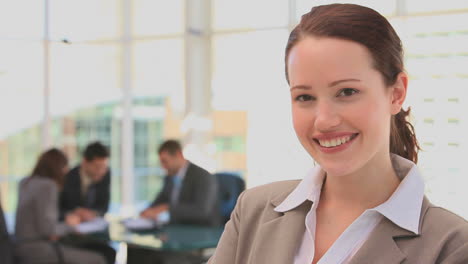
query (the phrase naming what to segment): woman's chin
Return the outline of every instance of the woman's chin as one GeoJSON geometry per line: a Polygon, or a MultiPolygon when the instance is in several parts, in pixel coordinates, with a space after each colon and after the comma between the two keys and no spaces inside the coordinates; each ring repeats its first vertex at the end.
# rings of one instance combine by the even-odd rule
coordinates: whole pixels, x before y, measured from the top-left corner
{"type": "Polygon", "coordinates": [[[325,162],[321,164],[319,163],[322,169],[323,170],[329,175],[334,177],[337,176],[337,177],[352,174],[353,171],[355,171],[355,167],[354,169],[353,166],[345,164],[346,163],[340,162],[325,162]]]}

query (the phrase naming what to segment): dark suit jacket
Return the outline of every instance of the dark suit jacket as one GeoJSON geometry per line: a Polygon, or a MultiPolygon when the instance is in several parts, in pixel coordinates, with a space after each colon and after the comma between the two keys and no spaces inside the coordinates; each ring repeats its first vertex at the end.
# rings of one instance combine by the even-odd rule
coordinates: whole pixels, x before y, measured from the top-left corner
{"type": "Polygon", "coordinates": [[[59,203],[60,207],[60,216],[62,220],[66,213],[75,209],[75,208],[82,207],[94,210],[98,212],[98,214],[103,215],[107,212],[110,199],[110,169],[105,175],[102,180],[97,183],[94,183],[90,185],[84,199],[82,198],[81,191],[81,181],[79,172],[80,166],[74,168],[66,175],[63,189],[60,195],[60,199],[59,203]]]}
{"type": "Polygon", "coordinates": [[[2,207],[0,206],[0,263],[7,264],[12,264],[13,262],[13,258],[12,251],[13,249],[12,242],[10,239],[2,207]]]}
{"type": "Polygon", "coordinates": [[[216,225],[220,223],[220,213],[218,203],[218,184],[216,178],[206,170],[190,162],[182,183],[177,203],[171,206],[170,199],[173,188],[173,181],[171,176],[165,176],[163,188],[151,205],[154,206],[161,204],[166,203],[170,204],[170,208],[171,223],[198,224],[203,225],[216,225]]]}

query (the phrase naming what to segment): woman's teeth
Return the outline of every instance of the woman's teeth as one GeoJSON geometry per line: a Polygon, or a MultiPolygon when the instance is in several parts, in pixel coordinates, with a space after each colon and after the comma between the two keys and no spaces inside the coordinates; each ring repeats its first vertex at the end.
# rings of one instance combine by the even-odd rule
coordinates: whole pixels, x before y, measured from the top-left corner
{"type": "Polygon", "coordinates": [[[327,148],[331,147],[335,147],[345,143],[351,140],[352,136],[344,136],[346,137],[337,138],[329,140],[318,140],[319,144],[323,147],[327,147],[327,148]]]}

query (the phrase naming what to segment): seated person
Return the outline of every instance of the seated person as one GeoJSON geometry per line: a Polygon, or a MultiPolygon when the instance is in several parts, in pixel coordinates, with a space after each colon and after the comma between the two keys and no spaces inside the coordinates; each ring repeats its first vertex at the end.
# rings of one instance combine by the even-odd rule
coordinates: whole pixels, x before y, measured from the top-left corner
{"type": "MultiPolygon", "coordinates": [[[[81,164],[69,171],[65,179],[64,185],[60,197],[60,215],[62,219],[72,216],[78,218],[80,222],[84,222],[92,220],[98,217],[102,217],[108,210],[110,198],[110,170],[108,166],[109,154],[108,148],[99,142],[93,142],[86,147],[83,153],[83,158],[81,164]]],[[[68,237],[62,241],[72,246],[99,252],[105,256],[108,263],[114,263],[116,254],[115,250],[104,242],[94,241],[85,237],[68,237]]]]}
{"type": "Polygon", "coordinates": [[[141,217],[155,219],[163,212],[169,212],[171,223],[193,224],[206,225],[216,225],[220,223],[220,214],[218,206],[218,184],[216,178],[206,170],[196,165],[185,159],[179,142],[175,140],[167,140],[160,145],[158,152],[161,165],[167,172],[167,176],[165,176],[163,188],[149,207],[140,214],[141,217]]]}
{"type": "Polygon", "coordinates": [[[83,263],[96,264],[106,264],[105,260],[101,254],[87,250],[74,247],[60,243],[56,243],[59,238],[74,231],[74,228],[80,221],[78,217],[74,215],[68,215],[64,221],[60,222],[59,218],[57,205],[58,193],[63,183],[63,178],[68,168],[66,155],[61,151],[54,148],[43,153],[40,157],[31,175],[21,180],[19,187],[19,192],[18,205],[16,213],[16,218],[15,233],[17,240],[15,251],[21,263],[58,263],[59,255],[56,249],[60,251],[64,262],[68,264],[79,264],[83,263]],[[53,243],[58,247],[54,248],[53,243]]]}
{"type": "Polygon", "coordinates": [[[83,153],[83,159],[80,165],[77,166],[68,172],[60,198],[60,212],[62,219],[68,214],[74,214],[79,217],[81,221],[86,221],[91,220],[96,217],[104,215],[108,209],[110,197],[110,171],[108,167],[109,151],[105,146],[98,142],[95,142],[88,145],[83,153]]]}
{"type": "MultiPolygon", "coordinates": [[[[170,216],[170,223],[181,224],[214,225],[218,225],[221,219],[220,212],[218,205],[218,183],[215,177],[207,171],[185,159],[179,142],[175,140],[167,140],[160,145],[158,152],[161,165],[167,172],[167,177],[165,175],[163,187],[149,207],[140,213],[140,216],[144,218],[155,219],[162,213],[168,212],[170,216]]],[[[153,251],[129,245],[127,253],[127,264],[138,264],[161,263],[165,264],[180,263],[194,263],[193,256],[183,253],[164,251],[153,251]]]]}

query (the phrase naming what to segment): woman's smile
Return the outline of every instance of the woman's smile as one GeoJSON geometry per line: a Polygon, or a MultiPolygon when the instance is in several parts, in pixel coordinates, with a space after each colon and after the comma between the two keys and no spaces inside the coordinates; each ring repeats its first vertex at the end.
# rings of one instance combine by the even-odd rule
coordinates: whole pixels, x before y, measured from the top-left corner
{"type": "Polygon", "coordinates": [[[332,153],[336,153],[348,149],[355,140],[359,135],[359,133],[347,133],[347,135],[337,136],[332,138],[328,137],[328,139],[325,134],[324,137],[314,137],[313,140],[318,147],[322,152],[331,154],[332,153]]]}

